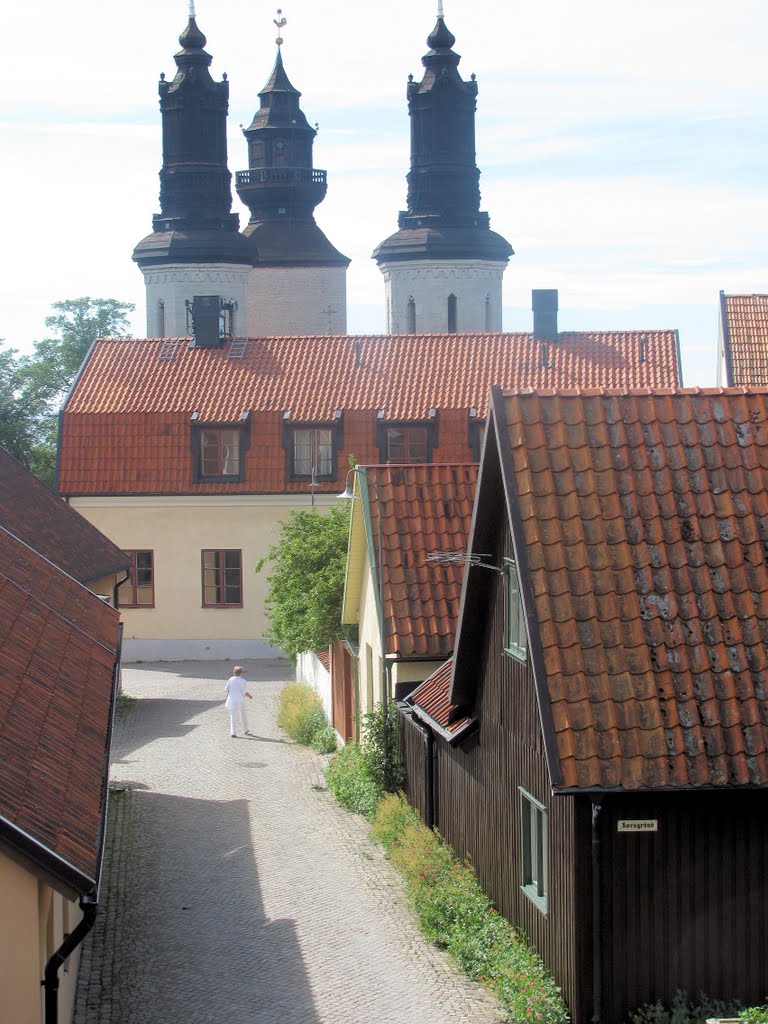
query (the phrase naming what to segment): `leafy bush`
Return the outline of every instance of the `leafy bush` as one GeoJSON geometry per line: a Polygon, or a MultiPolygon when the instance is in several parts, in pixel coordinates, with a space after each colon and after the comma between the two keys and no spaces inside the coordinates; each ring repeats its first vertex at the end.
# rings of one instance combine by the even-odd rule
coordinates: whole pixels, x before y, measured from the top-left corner
{"type": "Polygon", "coordinates": [[[278,723],[288,736],[303,745],[312,747],[322,753],[333,752],[336,748],[336,732],[326,721],[320,698],[312,688],[303,684],[290,684],[281,691],[279,703],[278,723]]]}
{"type": "MultiPolygon", "coordinates": [[[[678,988],[671,1004],[667,1007],[659,1001],[652,1004],[646,1004],[630,1015],[631,1024],[704,1024],[709,1018],[734,1018],[738,1015],[742,1005],[738,1000],[726,1001],[712,998],[701,991],[698,1003],[688,1001],[688,992],[678,988]]],[[[756,1019],[749,1024],[759,1024],[760,1018],[756,1019]]]]}
{"type": "Polygon", "coordinates": [[[297,722],[293,738],[299,743],[306,746],[312,746],[316,734],[325,729],[327,724],[322,706],[318,698],[315,703],[310,706],[297,722]]]}
{"type": "Polygon", "coordinates": [[[333,760],[326,770],[326,782],[342,806],[371,819],[379,799],[388,788],[396,789],[403,784],[404,770],[400,763],[396,712],[392,705],[385,717],[381,703],[365,716],[362,745],[348,744],[333,760]]]}
{"type": "Polygon", "coordinates": [[[739,1015],[739,1020],[745,1024],[768,1024],[768,1005],[752,1007],[740,1011],[739,1015]]]}
{"type": "Polygon", "coordinates": [[[300,730],[304,719],[319,702],[316,692],[311,688],[303,684],[293,683],[284,687],[280,694],[278,716],[278,726],[292,738],[296,740],[296,734],[300,730]]]}
{"type": "Polygon", "coordinates": [[[338,744],[336,731],[332,726],[326,723],[313,736],[311,746],[319,753],[324,754],[336,752],[338,744]]]}
{"type": "Polygon", "coordinates": [[[557,986],[534,951],[527,945],[523,933],[513,927],[494,909],[490,900],[480,888],[470,865],[458,861],[436,832],[428,830],[401,794],[384,796],[379,803],[372,825],[372,836],[385,847],[392,863],[404,875],[408,897],[428,938],[451,954],[466,974],[489,985],[498,995],[507,1013],[507,1019],[514,1024],[537,1022],[544,1024],[566,1024],[568,1014],[557,986]]]}
{"type": "Polygon", "coordinates": [[[369,766],[370,774],[382,792],[396,793],[404,783],[405,771],[399,756],[398,718],[396,707],[390,702],[385,713],[383,705],[378,703],[364,717],[362,748],[369,766]]]}
{"type": "Polygon", "coordinates": [[[371,776],[367,761],[360,747],[355,744],[347,744],[332,758],[325,771],[325,776],[328,787],[341,806],[346,809],[370,818],[374,812],[381,792],[371,776]]]}

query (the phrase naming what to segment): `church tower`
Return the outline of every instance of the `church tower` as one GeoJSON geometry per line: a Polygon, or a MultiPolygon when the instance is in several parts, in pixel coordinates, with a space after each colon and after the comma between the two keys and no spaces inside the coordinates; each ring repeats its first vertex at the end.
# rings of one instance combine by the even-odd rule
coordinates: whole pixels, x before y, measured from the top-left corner
{"type": "Polygon", "coordinates": [[[501,331],[502,314],[502,276],[513,250],[504,238],[490,230],[488,213],[480,212],[479,172],[475,152],[475,119],[477,88],[474,74],[466,83],[457,70],[461,58],[453,49],[455,38],[446,26],[440,1],[436,25],[427,40],[429,51],[422,59],[425,71],[421,83],[409,76],[407,94],[411,127],[411,154],[406,211],[399,213],[398,231],[380,244],[373,254],[385,279],[388,333],[425,333],[501,331]]]}
{"type": "MultiPolygon", "coordinates": [[[[250,210],[251,218],[243,233],[249,247],[252,268],[248,289],[248,321],[251,335],[346,334],[346,270],[351,260],[335,249],[315,222],[314,211],[327,192],[327,172],[313,167],[313,145],[316,134],[299,106],[301,93],[289,82],[282,60],[282,39],[279,35],[276,61],[268,81],[259,94],[260,106],[249,127],[244,130],[248,151],[248,170],[236,173],[236,189],[241,200],[250,210]]],[[[286,22],[283,18],[276,22],[279,31],[286,22]]]]}
{"type": "Polygon", "coordinates": [[[182,48],[175,56],[177,72],[171,83],[162,74],[159,87],[163,142],[163,162],[160,174],[160,213],[153,216],[153,232],[136,245],[133,255],[146,280],[148,337],[178,337],[193,333],[193,309],[196,297],[207,300],[197,304],[201,311],[222,308],[221,331],[227,334],[246,334],[246,287],[251,268],[249,245],[239,232],[239,215],[232,213],[231,175],[227,166],[226,122],[228,110],[229,86],[226,78],[216,83],[208,70],[213,58],[205,51],[206,38],[196,24],[192,0],[187,27],[178,39],[182,48]]]}

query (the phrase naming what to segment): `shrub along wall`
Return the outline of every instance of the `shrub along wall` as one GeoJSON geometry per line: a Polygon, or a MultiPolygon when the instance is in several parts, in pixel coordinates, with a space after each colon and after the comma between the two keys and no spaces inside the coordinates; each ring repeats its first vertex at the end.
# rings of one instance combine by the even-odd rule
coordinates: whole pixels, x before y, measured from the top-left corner
{"type": "Polygon", "coordinates": [[[331,753],[337,749],[337,735],[332,726],[327,723],[319,696],[311,687],[298,683],[285,686],[280,694],[278,716],[278,724],[289,737],[306,746],[310,746],[321,753],[331,753]]]}

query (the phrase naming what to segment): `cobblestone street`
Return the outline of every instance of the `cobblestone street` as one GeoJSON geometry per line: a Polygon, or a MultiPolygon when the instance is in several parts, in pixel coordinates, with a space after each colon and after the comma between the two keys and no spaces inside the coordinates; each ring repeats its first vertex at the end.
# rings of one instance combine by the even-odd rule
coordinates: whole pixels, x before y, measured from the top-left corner
{"type": "Polygon", "coordinates": [[[277,695],[290,669],[282,662],[246,663],[246,677],[255,699],[247,704],[252,737],[230,738],[222,688],[232,666],[220,663],[182,663],[133,666],[123,671],[123,691],[133,698],[119,710],[113,747],[112,792],[101,910],[84,950],[75,1024],[422,1024],[488,1024],[502,1019],[494,1001],[478,986],[462,978],[443,955],[424,942],[406,906],[398,877],[369,838],[364,821],[341,810],[323,787],[323,758],[283,740],[276,726],[277,695]]]}

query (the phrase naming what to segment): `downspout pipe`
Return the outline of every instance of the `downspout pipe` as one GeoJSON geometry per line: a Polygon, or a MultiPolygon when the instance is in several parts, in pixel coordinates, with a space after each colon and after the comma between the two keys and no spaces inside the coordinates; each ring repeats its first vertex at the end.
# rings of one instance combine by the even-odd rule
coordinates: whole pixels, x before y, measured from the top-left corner
{"type": "Polygon", "coordinates": [[[429,829],[433,829],[435,825],[434,775],[434,735],[431,729],[426,728],[425,762],[426,798],[425,815],[426,819],[425,824],[429,829]]]}
{"type": "Polygon", "coordinates": [[[602,796],[592,795],[591,800],[591,817],[592,821],[591,844],[592,911],[592,975],[593,1007],[592,1024],[601,1024],[602,1016],[602,991],[603,985],[601,919],[602,869],[602,848],[600,832],[600,823],[602,808],[602,796]]]}
{"type": "Polygon", "coordinates": [[[46,965],[42,984],[44,988],[44,1024],[58,1024],[58,993],[60,981],[58,972],[60,968],[84,939],[93,927],[98,909],[98,903],[94,893],[80,896],[79,904],[84,916],[71,933],[66,934],[61,945],[52,955],[46,965]]]}
{"type": "Polygon", "coordinates": [[[113,586],[113,593],[112,597],[113,607],[117,609],[118,607],[118,594],[120,586],[131,578],[130,570],[128,570],[123,578],[116,581],[113,586]]]}

